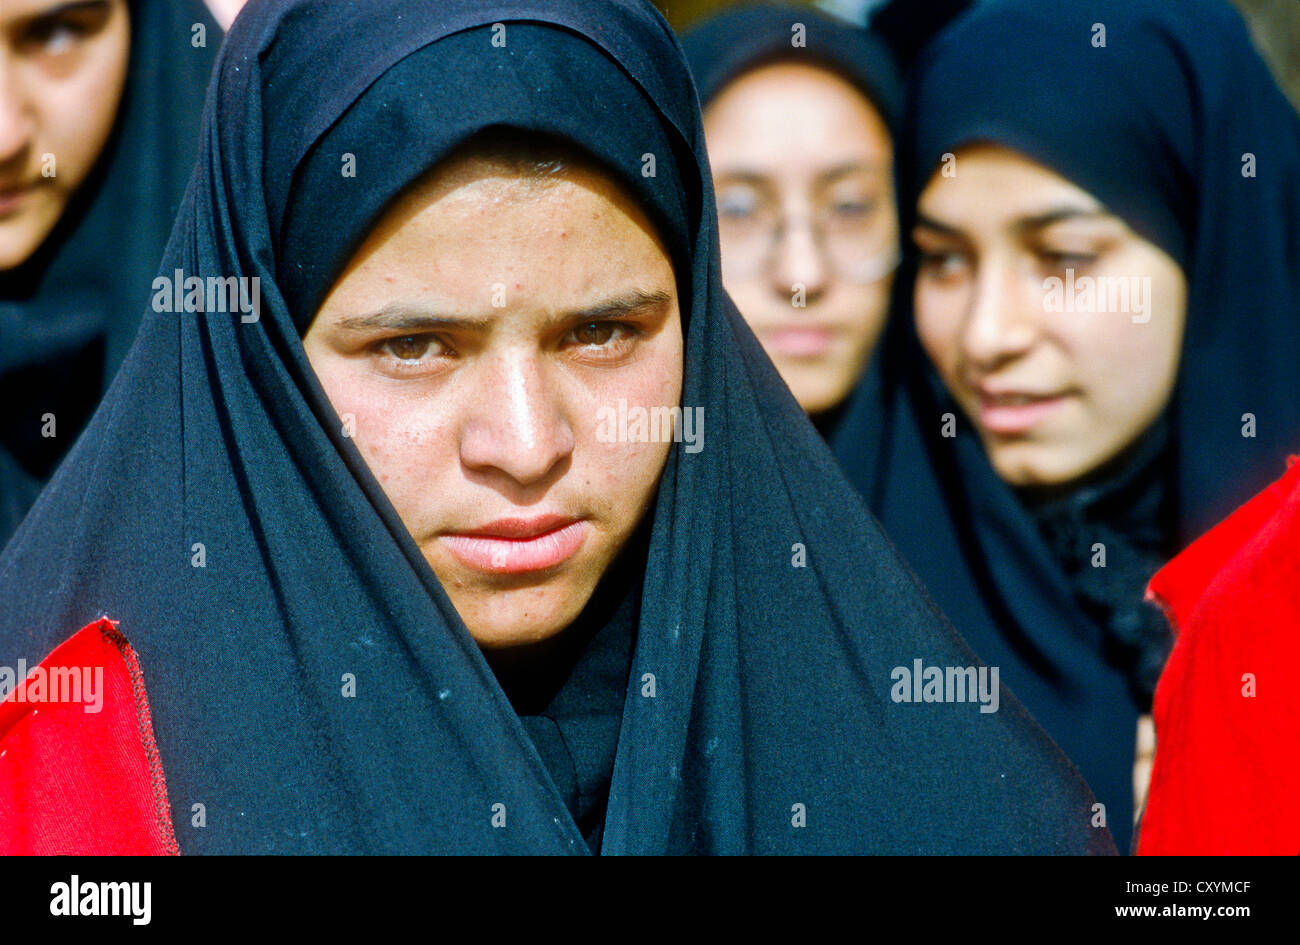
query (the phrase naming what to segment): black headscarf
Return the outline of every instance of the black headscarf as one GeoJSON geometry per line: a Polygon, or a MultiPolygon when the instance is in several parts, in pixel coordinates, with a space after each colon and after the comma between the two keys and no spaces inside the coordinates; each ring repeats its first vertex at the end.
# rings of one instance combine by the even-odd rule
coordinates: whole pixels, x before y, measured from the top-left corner
{"type": "Polygon", "coordinates": [[[913,357],[900,359],[884,417],[864,411],[845,421],[860,433],[840,460],[936,600],[983,659],[1003,668],[1005,681],[1072,758],[1104,804],[1121,849],[1129,842],[1135,719],[1145,709],[1166,639],[1158,615],[1143,611],[1142,588],[1160,561],[1276,476],[1300,436],[1300,124],[1259,58],[1238,15],[1221,0],[1190,0],[1176,4],[1146,0],[1013,0],[982,4],[941,35],[919,64],[900,147],[904,233],[910,231],[918,196],[944,153],[981,139],[1020,150],[1085,189],[1180,263],[1188,283],[1186,334],[1176,389],[1164,416],[1123,455],[1063,497],[1045,503],[1014,492],[995,475],[971,426],[925,363],[912,330],[913,357]],[[1111,548],[1106,573],[1092,566],[1092,542],[1111,548]],[[947,412],[957,417],[955,439],[941,436],[947,412]],[[1243,177],[1243,155],[1255,156],[1256,177],[1243,177]],[[1093,46],[1094,24],[1105,24],[1106,46],[1093,46]],[[1247,412],[1255,418],[1255,437],[1242,436],[1247,412]]]}
{"type": "MultiPolygon", "coordinates": [[[[600,852],[1109,852],[1110,835],[1091,826],[1092,798],[1064,757],[1004,689],[996,713],[973,703],[891,701],[894,667],[974,665],[974,658],[933,608],[870,519],[720,287],[715,214],[695,96],[677,43],[649,3],[627,0],[591,7],[564,2],[252,0],[227,37],[206,113],[199,166],[181,209],[162,271],[261,278],[261,316],[147,313],[138,341],[92,423],[0,560],[0,659],[37,658],[102,612],[117,620],[139,655],[182,852],[583,852],[587,848],[560,779],[538,754],[538,726],[525,726],[325,396],[299,341],[313,308],[384,205],[470,134],[500,124],[561,136],[593,155],[647,207],[681,266],[685,339],[683,404],[704,407],[708,437],[698,453],[672,448],[656,497],[640,571],[611,573],[580,623],[606,607],[636,623],[601,830],[600,852]],[[657,154],[657,176],[642,177],[643,153],[657,154]],[[355,156],[356,179],[339,174],[342,154],[355,156]],[[355,676],[355,697],[341,698],[342,674],[355,676]],[[206,827],[193,826],[192,805],[205,804],[206,827]],[[195,544],[203,543],[207,567],[194,567],[195,544]]],[[[571,703],[546,709],[554,719],[581,714],[571,703]]],[[[596,657],[595,676],[621,659],[596,657]]]]}
{"type": "Polygon", "coordinates": [[[949,22],[972,6],[975,0],[886,0],[870,12],[869,28],[887,44],[904,75],[908,75],[927,43],[949,22]]]}
{"type": "Polygon", "coordinates": [[[222,33],[201,0],[128,0],[131,35],[127,75],[115,126],[96,164],[69,203],[58,224],[34,254],[19,267],[0,274],[0,418],[0,548],[4,544],[90,416],[130,345],[195,161],[204,95],[222,33]],[[45,414],[55,415],[54,437],[45,436],[45,414]]]}
{"type": "Polygon", "coordinates": [[[806,7],[756,3],[730,7],[696,25],[682,36],[682,46],[696,83],[701,103],[706,106],[724,87],[744,73],[774,61],[802,62],[831,70],[857,86],[878,111],[892,134],[901,110],[902,89],[892,57],[887,48],[864,29],[806,7]],[[794,45],[796,23],[805,27],[798,37],[802,45],[794,45]]]}

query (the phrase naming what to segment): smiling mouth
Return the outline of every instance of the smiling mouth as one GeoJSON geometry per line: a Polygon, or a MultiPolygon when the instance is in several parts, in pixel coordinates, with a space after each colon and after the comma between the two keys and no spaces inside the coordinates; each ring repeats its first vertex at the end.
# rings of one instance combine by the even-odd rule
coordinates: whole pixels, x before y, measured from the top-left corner
{"type": "Polygon", "coordinates": [[[452,555],[465,566],[487,574],[512,575],[539,572],[557,567],[570,559],[580,550],[587,536],[588,524],[583,520],[550,516],[533,520],[503,520],[471,531],[447,533],[440,537],[452,555]]]}
{"type": "Polygon", "coordinates": [[[989,394],[983,391],[976,391],[978,402],[978,421],[982,428],[995,435],[1012,436],[1027,433],[1064,406],[1073,395],[1070,391],[1044,395],[1015,392],[1011,393],[989,394]]]}

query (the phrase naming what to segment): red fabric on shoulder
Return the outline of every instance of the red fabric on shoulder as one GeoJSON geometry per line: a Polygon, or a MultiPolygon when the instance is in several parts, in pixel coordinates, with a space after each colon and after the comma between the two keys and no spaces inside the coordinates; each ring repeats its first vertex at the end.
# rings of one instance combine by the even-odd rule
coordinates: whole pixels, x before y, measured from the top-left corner
{"type": "Polygon", "coordinates": [[[156,746],[143,677],[136,655],[113,621],[104,618],[92,623],[59,646],[0,703],[0,855],[145,855],[178,854],[161,762],[156,746]]]}
{"type": "Polygon", "coordinates": [[[1148,596],[1162,603],[1177,633],[1177,640],[1156,691],[1154,705],[1157,745],[1151,784],[1137,847],[1138,854],[1300,854],[1300,690],[1292,677],[1300,656],[1300,461],[1291,456],[1288,473],[1176,557],[1150,581],[1148,596]]]}

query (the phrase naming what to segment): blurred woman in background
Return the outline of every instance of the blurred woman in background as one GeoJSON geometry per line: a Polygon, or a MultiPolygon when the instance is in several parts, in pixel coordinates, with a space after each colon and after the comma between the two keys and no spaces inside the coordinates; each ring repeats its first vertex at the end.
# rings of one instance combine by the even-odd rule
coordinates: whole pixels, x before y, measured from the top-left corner
{"type": "Polygon", "coordinates": [[[833,436],[840,408],[870,368],[888,318],[893,271],[898,261],[897,215],[894,195],[892,130],[900,105],[899,81],[888,51],[864,30],[806,8],[755,4],[731,8],[686,32],[683,42],[704,109],[705,133],[718,204],[724,285],[803,408],[826,436],[833,436]]]}
{"type": "MultiPolygon", "coordinates": [[[[180,198],[194,166],[199,118],[211,65],[223,33],[201,0],[100,0],[72,3],[61,0],[6,0],[0,11],[0,404],[0,543],[2,547],[88,419],[128,349],[149,296],[180,198]]],[[[222,16],[233,14],[233,4],[222,3],[222,16]]]]}
{"type": "Polygon", "coordinates": [[[1079,767],[1105,806],[1107,821],[1125,849],[1145,779],[1137,733],[1171,642],[1162,614],[1142,600],[1145,582],[1177,549],[1275,475],[1288,446],[1300,439],[1300,334],[1295,305],[1300,282],[1300,123],[1253,48],[1238,14],[1219,0],[1172,5],[1144,0],[1106,0],[1086,7],[1050,0],[1016,0],[977,8],[942,33],[919,66],[900,158],[905,224],[921,254],[913,283],[916,363],[930,362],[903,384],[865,451],[876,460],[848,470],[891,536],[974,649],[994,666],[1079,767]]]}

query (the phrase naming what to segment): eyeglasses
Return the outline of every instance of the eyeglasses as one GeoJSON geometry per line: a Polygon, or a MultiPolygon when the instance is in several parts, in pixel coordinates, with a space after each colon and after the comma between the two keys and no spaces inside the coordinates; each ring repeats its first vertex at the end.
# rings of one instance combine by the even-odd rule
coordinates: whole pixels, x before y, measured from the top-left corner
{"type": "Polygon", "coordinates": [[[746,182],[728,182],[719,186],[717,197],[724,280],[750,278],[768,268],[782,239],[794,225],[810,225],[815,244],[829,267],[844,280],[862,284],[875,282],[891,273],[901,260],[891,202],[859,193],[843,194],[832,192],[815,195],[810,214],[785,214],[774,194],[763,186],[746,182]]]}

